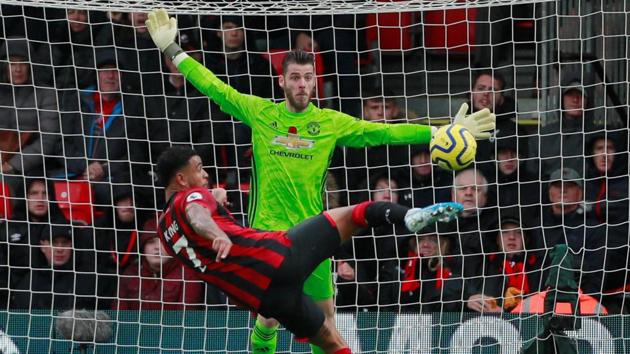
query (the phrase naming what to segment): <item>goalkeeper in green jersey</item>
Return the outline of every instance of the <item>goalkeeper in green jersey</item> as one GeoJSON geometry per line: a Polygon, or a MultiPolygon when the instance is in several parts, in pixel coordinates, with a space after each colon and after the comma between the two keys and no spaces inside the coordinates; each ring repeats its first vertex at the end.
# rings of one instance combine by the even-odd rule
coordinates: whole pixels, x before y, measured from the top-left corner
{"type": "MultiPolygon", "coordinates": [[[[285,101],[277,103],[256,96],[241,94],[220,80],[210,71],[186,54],[174,41],[177,34],[177,22],[175,18],[170,18],[165,10],[155,10],[150,13],[146,25],[156,46],[172,59],[178,70],[198,89],[219,105],[222,110],[251,127],[253,148],[252,175],[249,204],[249,219],[251,227],[268,230],[285,230],[308,218],[322,212],[323,206],[321,194],[330,160],[336,145],[351,147],[362,147],[389,144],[428,144],[437,128],[414,124],[383,124],[364,121],[334,110],[316,108],[311,102],[315,89],[314,58],[312,54],[301,51],[290,51],[285,58],[279,84],[285,94],[285,101]]],[[[333,289],[330,260],[322,263],[305,282],[304,292],[316,301],[323,310],[327,320],[334,324],[333,289]]],[[[463,104],[453,123],[464,125],[478,140],[490,137],[495,125],[494,115],[486,109],[465,117],[468,106],[463,104]]],[[[252,350],[258,353],[275,353],[278,321],[259,317],[252,334],[252,350]]],[[[322,352],[318,349],[313,348],[314,352],[322,352]]]]}

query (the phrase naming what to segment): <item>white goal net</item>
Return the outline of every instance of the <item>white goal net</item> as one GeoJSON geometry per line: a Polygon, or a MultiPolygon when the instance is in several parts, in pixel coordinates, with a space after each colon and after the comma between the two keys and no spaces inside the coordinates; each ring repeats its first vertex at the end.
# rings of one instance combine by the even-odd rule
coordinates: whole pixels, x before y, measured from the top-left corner
{"type": "MultiPolygon", "coordinates": [[[[204,352],[248,352],[253,316],[230,303],[216,287],[199,281],[194,274],[163,254],[156,237],[156,217],[166,201],[154,171],[158,155],[171,145],[192,145],[200,154],[212,185],[227,189],[232,215],[247,225],[252,165],[252,134],[249,127],[223,112],[189,83],[152,43],[145,26],[146,13],[159,6],[178,18],[180,47],[238,91],[281,102],[285,96],[277,81],[287,52],[297,48],[315,53],[316,91],[313,104],[377,123],[441,125],[449,124],[463,102],[473,112],[486,108],[497,114],[497,129],[490,139],[478,141],[475,165],[457,174],[431,164],[429,146],[399,145],[353,148],[338,146],[331,158],[323,196],[325,207],[349,205],[368,200],[389,200],[412,208],[453,200],[466,206],[458,221],[412,235],[399,227],[368,229],[340,248],[333,261],[337,326],[354,353],[391,353],[538,352],[551,347],[588,353],[625,353],[629,351],[630,298],[628,131],[630,4],[623,0],[534,1],[530,0],[294,1],[134,1],[6,0],[0,8],[0,353],[92,352],[107,353],[204,352]]],[[[309,347],[281,329],[277,353],[309,352],[309,347]]]]}

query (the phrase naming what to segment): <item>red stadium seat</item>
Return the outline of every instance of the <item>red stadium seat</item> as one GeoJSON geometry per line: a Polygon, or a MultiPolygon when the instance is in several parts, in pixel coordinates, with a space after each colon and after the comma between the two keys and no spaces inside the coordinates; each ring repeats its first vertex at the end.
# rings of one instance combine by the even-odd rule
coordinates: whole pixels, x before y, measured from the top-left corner
{"type": "MultiPolygon", "coordinates": [[[[271,49],[269,53],[265,53],[261,54],[263,58],[271,62],[271,64],[275,71],[278,75],[282,75],[283,73],[282,63],[287,54],[288,50],[286,49],[271,49]]],[[[315,57],[315,72],[317,80],[317,98],[324,98],[324,65],[323,58],[321,53],[314,53],[315,57]]]]}
{"type": "Polygon", "coordinates": [[[409,12],[402,12],[400,13],[367,14],[366,19],[366,40],[368,48],[377,48],[383,50],[399,51],[411,49],[414,43],[413,38],[413,31],[414,19],[417,13],[409,12]]]}
{"type": "Polygon", "coordinates": [[[12,215],[12,209],[11,192],[9,187],[7,183],[3,182],[4,183],[0,183],[0,220],[5,219],[11,219],[12,215]]]}
{"type": "Polygon", "coordinates": [[[424,42],[426,50],[445,51],[452,53],[469,53],[476,42],[476,26],[475,21],[477,13],[477,8],[469,9],[455,9],[431,11],[427,11],[424,15],[424,42]]]}
{"type": "Polygon", "coordinates": [[[55,181],[53,184],[55,201],[58,203],[58,206],[64,216],[70,221],[88,225],[92,225],[94,212],[92,202],[93,197],[91,188],[89,182],[84,180],[70,180],[66,181],[55,181]]]}

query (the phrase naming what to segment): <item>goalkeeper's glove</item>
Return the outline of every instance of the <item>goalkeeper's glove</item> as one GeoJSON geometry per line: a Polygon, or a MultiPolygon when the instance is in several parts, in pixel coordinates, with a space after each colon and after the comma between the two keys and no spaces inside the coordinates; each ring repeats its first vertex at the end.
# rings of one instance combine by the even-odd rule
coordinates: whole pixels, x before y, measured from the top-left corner
{"type": "Polygon", "coordinates": [[[487,139],[491,137],[496,124],[496,116],[486,108],[476,112],[470,115],[466,116],[466,112],[468,111],[468,104],[463,103],[460,108],[454,119],[453,124],[459,124],[465,128],[478,140],[487,139]]]}
{"type": "Polygon", "coordinates": [[[175,38],[177,34],[177,20],[173,17],[169,18],[168,13],[163,9],[157,9],[150,12],[148,16],[148,20],[145,23],[152,39],[156,46],[167,56],[172,59],[183,51],[180,46],[175,43],[175,38]]]}

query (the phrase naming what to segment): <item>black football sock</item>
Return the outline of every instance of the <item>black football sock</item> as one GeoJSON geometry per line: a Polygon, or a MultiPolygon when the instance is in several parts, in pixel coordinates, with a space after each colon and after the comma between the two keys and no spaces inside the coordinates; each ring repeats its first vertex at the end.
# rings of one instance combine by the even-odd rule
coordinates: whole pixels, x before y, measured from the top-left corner
{"type": "Polygon", "coordinates": [[[368,201],[359,204],[355,206],[352,216],[354,222],[358,225],[364,227],[376,227],[389,224],[399,224],[404,222],[404,218],[409,208],[401,205],[389,202],[372,202],[368,201]]]}

